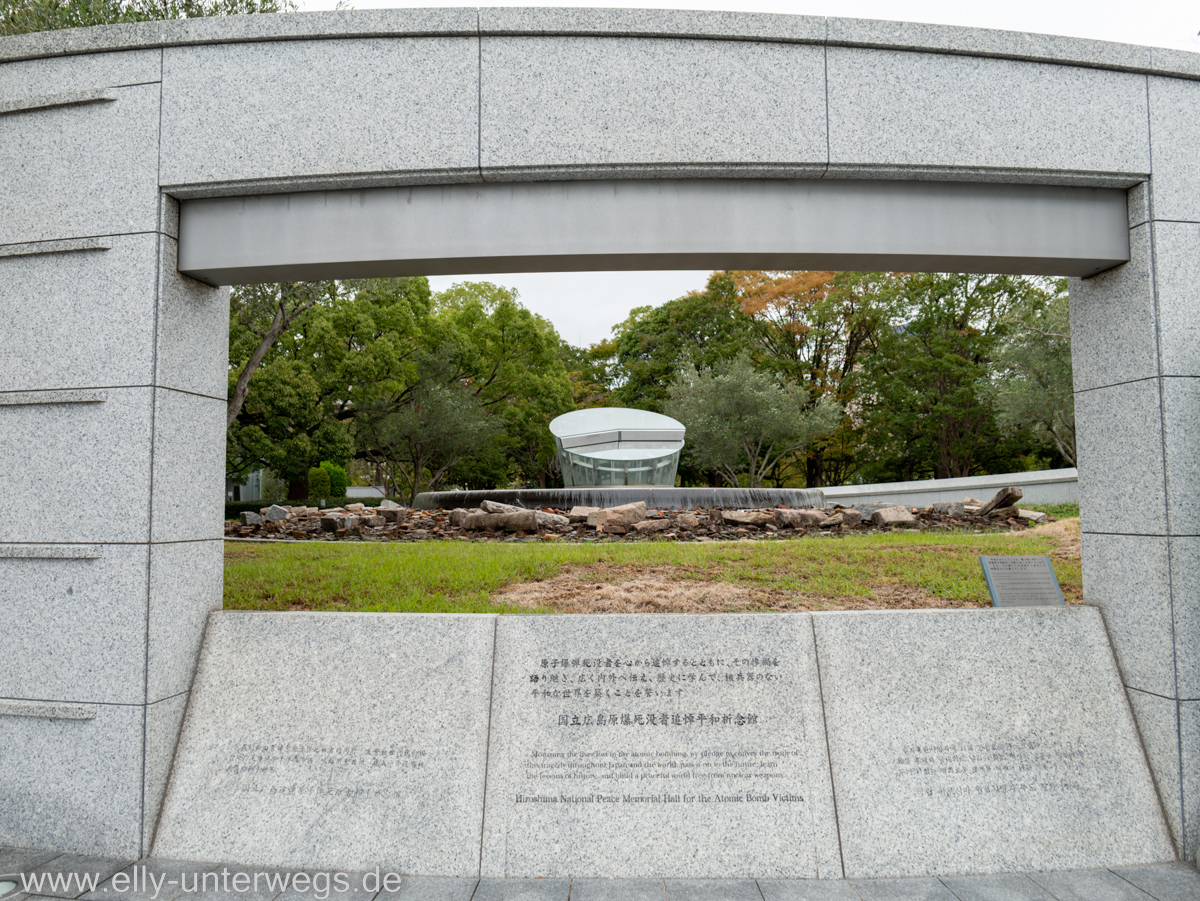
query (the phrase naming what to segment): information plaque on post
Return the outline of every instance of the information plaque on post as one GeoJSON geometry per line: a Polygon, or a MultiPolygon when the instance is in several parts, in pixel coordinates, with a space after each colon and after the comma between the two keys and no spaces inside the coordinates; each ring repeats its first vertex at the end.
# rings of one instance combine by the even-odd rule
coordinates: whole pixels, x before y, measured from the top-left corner
{"type": "Polygon", "coordinates": [[[981,556],[980,560],[994,607],[1064,606],[1065,602],[1049,556],[981,556]]]}

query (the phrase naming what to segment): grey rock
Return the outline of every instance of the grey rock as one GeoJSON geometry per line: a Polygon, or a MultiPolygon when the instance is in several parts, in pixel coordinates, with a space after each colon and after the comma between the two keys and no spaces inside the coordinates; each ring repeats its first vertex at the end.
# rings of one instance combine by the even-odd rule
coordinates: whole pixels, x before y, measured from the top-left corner
{"type": "Polygon", "coordinates": [[[378,515],[369,515],[361,518],[361,524],[365,526],[374,528],[384,526],[388,521],[384,516],[378,515]]]}
{"type": "Polygon", "coordinates": [[[871,522],[877,526],[909,526],[917,522],[908,508],[903,506],[894,506],[873,511],[871,515],[871,522]]]}
{"type": "Polygon", "coordinates": [[[569,517],[540,511],[535,511],[535,516],[537,527],[542,528],[563,526],[567,526],[571,523],[569,517]]]}
{"type": "Polygon", "coordinates": [[[646,504],[640,501],[634,503],[608,508],[600,509],[588,515],[586,522],[590,526],[619,525],[628,527],[640,522],[646,518],[646,504]]]}
{"type": "Polygon", "coordinates": [[[454,508],[449,515],[449,522],[453,528],[462,528],[468,516],[482,512],[478,510],[469,510],[462,508],[454,508]]]}
{"type": "Polygon", "coordinates": [[[341,522],[341,517],[334,515],[325,515],[320,518],[320,524],[323,531],[328,532],[334,532],[342,527],[341,522]]]}
{"type": "Polygon", "coordinates": [[[586,522],[589,515],[593,513],[598,512],[600,508],[596,507],[578,506],[578,505],[571,508],[568,514],[569,522],[573,523],[586,522]]]}
{"type": "Polygon", "coordinates": [[[989,518],[1002,520],[1018,516],[1018,508],[1014,506],[1008,506],[1006,507],[997,507],[992,509],[987,515],[989,518]]]}
{"type": "Polygon", "coordinates": [[[966,515],[965,504],[961,502],[936,502],[931,505],[932,512],[936,514],[954,517],[962,517],[966,515]]]}
{"type": "Polygon", "coordinates": [[[978,515],[983,516],[988,515],[995,509],[1011,506],[1023,496],[1023,490],[1015,485],[1001,489],[986,503],[978,510],[978,515]]]}
{"type": "Polygon", "coordinates": [[[638,532],[643,534],[669,530],[672,526],[671,520],[665,518],[660,519],[651,519],[643,521],[634,525],[634,529],[638,532]]]}
{"type": "Polygon", "coordinates": [[[839,512],[825,519],[819,523],[819,528],[833,528],[842,525],[845,521],[845,516],[839,512]]]}
{"type": "Polygon", "coordinates": [[[362,614],[333,617],[299,613],[280,615],[220,612],[211,618],[155,846],[156,856],[175,859],[252,861],[259,866],[371,869],[381,860],[400,860],[417,872],[467,876],[478,873],[494,626],[492,616],[362,614]],[[355,665],[349,668],[338,648],[354,647],[355,665]]]}
{"type": "Polygon", "coordinates": [[[489,500],[485,500],[480,503],[480,508],[487,513],[499,514],[524,512],[525,508],[489,500]]]}
{"type": "Polygon", "coordinates": [[[276,522],[286,520],[290,515],[290,511],[285,507],[278,505],[272,505],[263,511],[263,517],[266,522],[276,522]]]}
{"type": "Polygon", "coordinates": [[[1047,514],[1037,511],[1022,509],[1018,508],[1015,515],[1019,518],[1029,520],[1039,524],[1043,524],[1047,522],[1047,514]]]}
{"type": "Polygon", "coordinates": [[[250,511],[244,511],[239,514],[239,521],[241,525],[246,526],[263,524],[264,520],[263,516],[257,513],[250,511]]]}
{"type": "Polygon", "coordinates": [[[1098,610],[1087,607],[818,614],[813,615],[821,661],[821,680],[846,874],[848,878],[1081,868],[1170,858],[1172,848],[1098,610]]]}
{"type": "Polygon", "coordinates": [[[403,508],[397,505],[389,507],[383,507],[377,508],[377,515],[381,517],[387,522],[395,523],[404,520],[407,511],[403,508]]]}
{"type": "Polygon", "coordinates": [[[804,613],[767,617],[748,615],[690,616],[650,615],[501,617],[499,621],[482,872],[486,876],[574,875],[578,878],[754,878],[813,878],[838,866],[837,843],[827,776],[811,622],[804,613]],[[678,840],[646,842],[648,835],[679,836],[678,840]]]}
{"type": "Polygon", "coordinates": [[[379,505],[379,510],[389,510],[387,509],[404,510],[403,506],[389,499],[384,498],[379,505]]]}
{"type": "Polygon", "coordinates": [[[840,511],[846,525],[852,527],[856,527],[863,521],[863,513],[857,509],[851,508],[843,508],[840,511]]]}
{"type": "Polygon", "coordinates": [[[345,510],[346,510],[352,513],[362,513],[367,509],[366,505],[362,503],[350,503],[345,505],[345,510]]]}
{"type": "Polygon", "coordinates": [[[700,521],[698,517],[692,513],[680,513],[676,519],[676,523],[681,529],[694,530],[699,527],[700,521]]]}
{"type": "Polygon", "coordinates": [[[722,517],[725,522],[733,523],[739,525],[747,525],[762,526],[769,522],[773,522],[775,518],[772,514],[760,511],[728,510],[722,511],[722,517]]]}
{"type": "Polygon", "coordinates": [[[530,510],[518,510],[517,512],[503,513],[487,513],[469,514],[462,519],[462,527],[468,530],[502,529],[508,531],[537,531],[537,518],[536,511],[530,510]]]}
{"type": "Polygon", "coordinates": [[[779,526],[801,527],[809,525],[817,525],[826,519],[827,515],[823,510],[807,509],[775,509],[774,517],[779,526]]]}

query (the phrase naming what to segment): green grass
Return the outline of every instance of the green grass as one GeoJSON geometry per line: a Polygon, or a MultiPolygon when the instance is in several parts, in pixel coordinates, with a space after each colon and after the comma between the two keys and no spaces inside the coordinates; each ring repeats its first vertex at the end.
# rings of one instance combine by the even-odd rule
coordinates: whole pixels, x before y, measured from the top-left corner
{"type": "Polygon", "coordinates": [[[1057,519],[1077,518],[1080,516],[1079,503],[1064,503],[1043,505],[1019,503],[1018,501],[1017,506],[1023,509],[1029,509],[1043,512],[1057,519]]]}
{"type": "MultiPolygon", "coordinates": [[[[401,543],[226,544],[225,608],[256,610],[298,609],[359,612],[539,612],[492,603],[491,595],[509,584],[550,578],[569,567],[589,567],[588,579],[622,580],[628,567],[671,567],[676,578],[752,585],[777,595],[803,596],[817,607],[835,609],[840,598],[868,598],[873,591],[893,587],[919,589],[956,603],[990,603],[977,556],[985,554],[1047,554],[1055,547],[1053,539],[1019,533],[939,533],[807,538],[783,541],[691,543],[656,542],[585,544],[445,542],[401,543]]],[[[1054,566],[1068,600],[1082,595],[1079,562],[1055,560],[1054,566]]]]}

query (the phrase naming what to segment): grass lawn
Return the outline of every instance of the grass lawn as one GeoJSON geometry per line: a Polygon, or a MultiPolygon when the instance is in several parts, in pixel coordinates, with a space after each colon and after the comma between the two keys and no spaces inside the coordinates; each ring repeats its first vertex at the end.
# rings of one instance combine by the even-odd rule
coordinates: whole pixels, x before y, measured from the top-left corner
{"type": "MultiPolygon", "coordinates": [[[[991,604],[977,556],[1053,554],[1059,543],[1053,535],[1029,533],[952,533],[941,532],[704,543],[649,542],[588,544],[441,542],[403,543],[226,543],[224,601],[225,609],[422,612],[694,612],[987,606],[991,604]]],[[[1068,603],[1082,598],[1080,561],[1056,556],[1053,563],[1068,603]]]]}

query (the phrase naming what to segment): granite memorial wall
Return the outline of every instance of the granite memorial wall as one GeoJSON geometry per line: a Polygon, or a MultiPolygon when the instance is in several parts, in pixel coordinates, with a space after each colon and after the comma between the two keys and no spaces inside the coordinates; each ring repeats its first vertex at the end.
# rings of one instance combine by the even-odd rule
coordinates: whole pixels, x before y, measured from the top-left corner
{"type": "Polygon", "coordinates": [[[359,870],[383,866],[414,875],[515,877],[840,878],[1067,869],[1168,860],[1175,854],[1100,618],[1092,608],[827,614],[543,616],[214,613],[153,851],[160,857],[359,870]]]}
{"type": "MultiPolygon", "coordinates": [[[[114,857],[146,853],[153,839],[208,613],[221,605],[221,527],[228,306],[225,288],[233,279],[497,271],[497,258],[530,270],[659,267],[948,269],[1070,274],[1085,599],[1101,612],[1177,854],[1194,861],[1200,838],[1200,464],[1200,354],[1194,333],[1200,307],[1200,60],[1196,54],[1056,37],[852,19],[635,10],[430,9],[354,11],[143,23],[0,38],[0,462],[15,478],[6,499],[11,510],[39,511],[52,490],[58,515],[13,514],[0,523],[0,842],[114,857]]],[[[711,684],[706,709],[613,710],[605,716],[721,716],[751,715],[711,684]]],[[[488,867],[536,870],[541,851],[508,834],[504,851],[479,851],[488,867]]],[[[826,841],[814,808],[811,848],[775,864],[799,872],[823,867],[826,841]]],[[[501,755],[572,747],[565,737],[534,740],[514,730],[501,755]]],[[[811,753],[807,717],[763,749],[811,753]]],[[[801,687],[780,703],[808,710],[801,687]]],[[[519,806],[510,815],[534,823],[537,810],[519,806]]],[[[804,681],[803,662],[779,667],[804,681]]]]}

